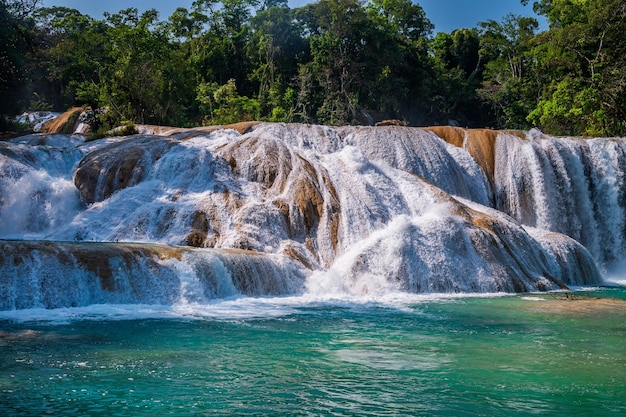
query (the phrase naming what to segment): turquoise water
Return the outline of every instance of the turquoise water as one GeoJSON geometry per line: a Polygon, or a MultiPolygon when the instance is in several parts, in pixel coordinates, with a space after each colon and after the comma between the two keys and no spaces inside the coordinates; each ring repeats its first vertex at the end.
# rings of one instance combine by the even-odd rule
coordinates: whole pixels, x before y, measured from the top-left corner
{"type": "Polygon", "coordinates": [[[566,300],[564,294],[447,298],[417,297],[396,302],[315,302],[293,299],[246,299],[175,311],[144,306],[103,306],[80,310],[11,312],[0,315],[0,415],[13,416],[63,415],[72,416],[132,416],[136,415],[211,416],[508,416],[512,415],[593,416],[626,416],[626,289],[599,289],[576,293],[574,300],[566,300]]]}

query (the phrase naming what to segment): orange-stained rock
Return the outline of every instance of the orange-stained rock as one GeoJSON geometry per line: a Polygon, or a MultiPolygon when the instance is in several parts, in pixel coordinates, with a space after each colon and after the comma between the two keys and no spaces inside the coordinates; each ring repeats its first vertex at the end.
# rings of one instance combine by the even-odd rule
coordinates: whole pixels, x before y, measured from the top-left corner
{"type": "Polygon", "coordinates": [[[483,169],[488,176],[489,179],[493,182],[495,167],[495,152],[496,140],[498,135],[498,131],[487,129],[468,129],[465,143],[465,147],[470,154],[483,169]]]}
{"type": "Polygon", "coordinates": [[[190,128],[180,128],[169,126],[145,125],[136,125],[137,133],[144,134],[170,136],[175,135],[186,138],[190,138],[208,134],[219,130],[230,129],[234,130],[243,135],[251,130],[255,126],[261,122],[255,121],[247,121],[224,125],[216,125],[202,126],[190,128]]]}
{"type": "Polygon", "coordinates": [[[481,167],[487,176],[490,182],[493,184],[495,168],[495,150],[496,142],[499,131],[488,129],[467,129],[451,126],[435,126],[425,128],[431,131],[445,141],[458,147],[465,148],[481,167]]]}
{"type": "Polygon", "coordinates": [[[376,123],[375,126],[407,126],[407,124],[405,121],[394,119],[390,119],[386,120],[383,120],[376,123]]]}
{"type": "Polygon", "coordinates": [[[449,126],[432,126],[425,129],[431,131],[445,141],[458,147],[463,147],[465,140],[465,129],[459,127],[449,126]]]}
{"type": "Polygon", "coordinates": [[[41,129],[41,133],[49,133],[70,134],[74,133],[80,115],[86,108],[84,107],[74,107],[55,118],[44,123],[41,129]]]}

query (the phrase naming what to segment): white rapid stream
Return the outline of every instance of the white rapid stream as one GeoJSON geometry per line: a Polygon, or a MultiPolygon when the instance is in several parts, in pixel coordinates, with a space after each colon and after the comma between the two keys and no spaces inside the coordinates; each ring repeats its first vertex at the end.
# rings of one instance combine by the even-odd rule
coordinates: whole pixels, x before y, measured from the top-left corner
{"type": "Polygon", "coordinates": [[[33,135],[0,144],[0,309],[49,308],[111,303],[152,304],[199,303],[239,296],[417,293],[516,292],[557,289],[572,285],[595,285],[603,282],[599,270],[607,271],[619,263],[625,251],[625,139],[556,139],[531,130],[527,135],[491,132],[491,141],[466,131],[464,142],[449,143],[426,129],[399,127],[329,127],[309,125],[261,123],[243,134],[228,128],[207,133],[184,131],[168,135],[140,135],[85,142],[80,136],[33,135]]]}

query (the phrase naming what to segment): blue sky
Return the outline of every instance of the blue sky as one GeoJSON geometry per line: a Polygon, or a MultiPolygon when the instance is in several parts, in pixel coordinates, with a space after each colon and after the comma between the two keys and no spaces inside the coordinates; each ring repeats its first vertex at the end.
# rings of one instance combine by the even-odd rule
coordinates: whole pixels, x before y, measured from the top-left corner
{"type": "MultiPolygon", "coordinates": [[[[427,16],[435,26],[435,31],[450,32],[455,29],[465,27],[475,27],[478,22],[491,19],[499,21],[509,13],[536,17],[531,6],[522,6],[520,0],[421,0],[417,2],[423,7],[427,16]]],[[[162,0],[140,0],[136,1],[114,0],[44,0],[44,5],[48,7],[53,6],[62,6],[74,8],[99,20],[105,11],[112,13],[130,7],[135,7],[142,11],[152,8],[159,10],[161,20],[166,20],[177,7],[183,7],[190,8],[193,0],[170,1],[162,0]]],[[[290,7],[298,7],[309,2],[306,0],[289,0],[290,7]]],[[[545,21],[541,18],[540,23],[545,21]]]]}

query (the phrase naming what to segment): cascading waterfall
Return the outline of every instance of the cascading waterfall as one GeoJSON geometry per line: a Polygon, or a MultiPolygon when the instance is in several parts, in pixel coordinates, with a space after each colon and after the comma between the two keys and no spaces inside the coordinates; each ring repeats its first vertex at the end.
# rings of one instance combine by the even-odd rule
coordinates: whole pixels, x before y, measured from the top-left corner
{"type": "Polygon", "coordinates": [[[609,268],[623,257],[626,241],[626,200],[624,182],[624,170],[626,166],[626,141],[619,139],[580,139],[548,137],[532,130],[525,141],[513,135],[501,134],[498,142],[495,180],[496,186],[496,207],[526,225],[566,234],[583,244],[602,265],[609,268]]]}
{"type": "Polygon", "coordinates": [[[44,146],[37,142],[42,138],[35,136],[22,137],[17,144],[0,143],[0,237],[21,237],[26,234],[63,226],[83,209],[79,199],[79,195],[69,175],[78,159],[82,157],[82,153],[71,146],[77,143],[75,138],[59,135],[54,135],[49,138],[50,145],[44,146]],[[56,146],[65,143],[65,147],[56,146]]]}
{"type": "Polygon", "coordinates": [[[3,273],[0,289],[0,310],[31,308],[49,308],[83,306],[94,304],[148,304],[201,303],[212,299],[232,297],[237,295],[258,296],[296,293],[302,289],[305,276],[295,262],[284,258],[237,250],[199,249],[151,244],[87,243],[35,241],[7,241],[0,241],[3,256],[0,261],[0,269],[3,273]]]}
{"type": "Polygon", "coordinates": [[[590,285],[602,282],[596,264],[607,269],[620,259],[625,247],[624,139],[557,139],[532,131],[523,137],[518,133],[457,131],[453,141],[444,130],[397,127],[340,127],[262,123],[243,133],[231,129],[152,135],[146,134],[84,142],[80,136],[35,135],[0,144],[0,276],[0,309],[51,308],[107,303],[156,304],[195,303],[236,296],[320,294],[382,294],[390,292],[514,292],[558,289],[570,285],[590,285]]]}
{"type": "Polygon", "coordinates": [[[380,129],[343,127],[346,144],[352,145],[360,149],[368,160],[375,161],[384,161],[396,168],[419,176],[436,185],[444,191],[450,194],[466,198],[484,205],[490,205],[490,192],[486,175],[470,155],[462,150],[441,140],[437,136],[426,130],[398,127],[380,129]]]}

